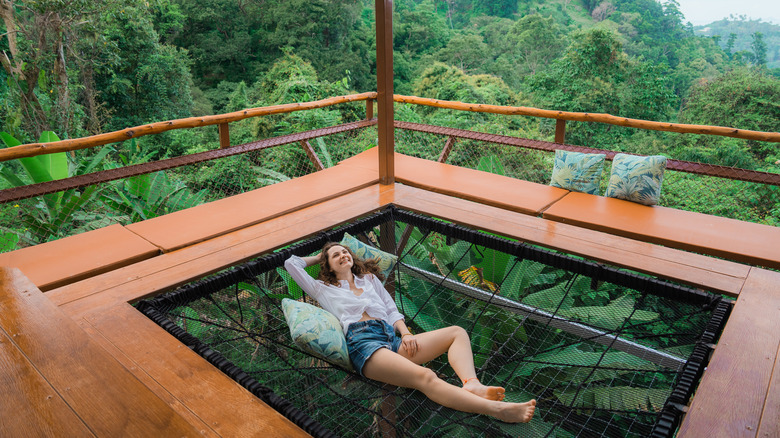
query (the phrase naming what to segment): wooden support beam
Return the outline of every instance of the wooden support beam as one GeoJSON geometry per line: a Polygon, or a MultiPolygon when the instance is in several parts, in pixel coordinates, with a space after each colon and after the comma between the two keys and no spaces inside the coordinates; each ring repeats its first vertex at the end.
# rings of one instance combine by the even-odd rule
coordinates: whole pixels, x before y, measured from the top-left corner
{"type": "Polygon", "coordinates": [[[554,142],[560,144],[564,144],[565,140],[565,134],[566,120],[560,119],[556,119],[556,126],[554,142]]]}
{"type": "Polygon", "coordinates": [[[300,142],[303,148],[309,159],[313,164],[318,171],[323,170],[324,167],[321,161],[311,145],[308,140],[303,140],[300,142]]]}
{"type": "Polygon", "coordinates": [[[370,120],[374,118],[374,99],[367,99],[366,102],[366,120],[370,120]]]}
{"type": "Polygon", "coordinates": [[[219,138],[220,148],[230,148],[230,141],[229,126],[227,122],[218,125],[219,133],[219,138]]]}
{"type": "Polygon", "coordinates": [[[451,136],[449,136],[442,151],[438,160],[439,163],[445,163],[455,143],[456,139],[455,137],[451,136]]]}
{"type": "Polygon", "coordinates": [[[379,168],[379,174],[380,184],[391,185],[395,183],[394,160],[394,126],[393,49],[392,0],[375,0],[376,16],[377,71],[378,130],[379,168]]]}

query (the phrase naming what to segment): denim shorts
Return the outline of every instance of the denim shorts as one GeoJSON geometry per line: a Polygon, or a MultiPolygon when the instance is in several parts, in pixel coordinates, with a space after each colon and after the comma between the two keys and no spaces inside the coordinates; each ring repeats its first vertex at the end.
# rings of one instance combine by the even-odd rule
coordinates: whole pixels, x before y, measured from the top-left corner
{"type": "Polygon", "coordinates": [[[393,327],[383,320],[367,320],[350,324],[346,336],[348,350],[350,359],[355,369],[362,375],[364,365],[374,352],[383,347],[387,348],[396,353],[401,345],[401,338],[396,335],[393,327]]]}

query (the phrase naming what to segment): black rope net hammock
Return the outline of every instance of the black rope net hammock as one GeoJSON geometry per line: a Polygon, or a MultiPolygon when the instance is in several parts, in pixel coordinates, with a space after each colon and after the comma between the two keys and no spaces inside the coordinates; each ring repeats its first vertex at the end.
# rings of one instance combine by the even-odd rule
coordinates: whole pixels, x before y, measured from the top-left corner
{"type": "MultiPolygon", "coordinates": [[[[314,436],[541,436],[545,437],[648,436],[671,436],[709,358],[710,349],[725,322],[732,303],[716,295],[458,226],[393,208],[371,216],[139,304],[137,308],[277,410],[314,436]],[[506,424],[485,416],[454,411],[437,405],[418,392],[371,381],[307,353],[293,343],[281,309],[282,298],[310,301],[282,267],[289,255],[315,254],[326,241],[340,241],[346,231],[370,244],[398,247],[399,260],[386,284],[411,330],[418,333],[456,324],[470,333],[478,375],[483,384],[505,386],[507,401],[538,400],[535,418],[528,424],[506,424]]],[[[426,365],[456,386],[460,381],[442,357],[426,365]]]]}

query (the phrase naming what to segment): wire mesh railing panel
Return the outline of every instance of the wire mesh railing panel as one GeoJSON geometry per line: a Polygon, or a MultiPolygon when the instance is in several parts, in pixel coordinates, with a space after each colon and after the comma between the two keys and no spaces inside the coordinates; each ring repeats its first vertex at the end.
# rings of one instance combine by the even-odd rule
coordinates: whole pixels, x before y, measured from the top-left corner
{"type": "MultiPolygon", "coordinates": [[[[165,166],[166,161],[188,160],[195,155],[184,155],[171,159],[145,162],[143,150],[137,150],[133,156],[128,155],[133,150],[108,148],[86,161],[95,160],[95,166],[89,168],[92,173],[82,174],[77,172],[68,180],[53,181],[44,184],[69,184],[69,180],[84,179],[66,190],[14,199],[0,204],[0,252],[11,251],[115,224],[128,224],[152,218],[302,176],[317,171],[319,164],[327,168],[371,146],[371,139],[375,137],[375,128],[368,128],[368,133],[363,130],[349,130],[307,140],[307,145],[299,141],[218,158],[206,158],[186,165],[175,163],[165,166]],[[123,169],[122,164],[139,165],[138,171],[132,171],[132,166],[123,169]],[[124,172],[125,178],[121,173],[110,177],[111,172],[124,172]],[[154,170],[156,165],[161,165],[164,170],[154,170]]],[[[87,160],[78,156],[71,160],[71,168],[86,169],[75,162],[87,160]]],[[[33,193],[43,185],[39,184],[20,187],[33,193]]],[[[0,194],[6,193],[19,189],[4,187],[0,194]]],[[[6,169],[14,169],[14,164],[4,163],[6,169]]],[[[217,152],[192,151],[203,153],[217,152]]]]}
{"type": "Polygon", "coordinates": [[[659,204],[663,206],[725,217],[740,220],[776,226],[780,226],[780,186],[702,175],[674,171],[666,169],[659,204]]]}
{"type": "MultiPolygon", "coordinates": [[[[777,174],[699,163],[672,160],[674,168],[666,168],[659,204],[663,206],[775,226],[780,225],[780,186],[771,181],[777,181],[777,174]]],[[[550,150],[497,143],[489,139],[482,140],[407,129],[396,129],[396,151],[421,158],[438,161],[444,155],[448,164],[491,172],[541,184],[549,184],[554,164],[553,143],[545,145],[550,150]]],[[[600,193],[605,194],[610,175],[611,161],[607,160],[605,164],[600,183],[600,193]]],[[[430,129],[444,132],[456,130],[417,124],[414,129],[430,129]]],[[[471,135],[475,137],[490,137],[490,135],[461,130],[457,135],[471,135]]],[[[587,148],[566,145],[561,148],[588,152],[587,148]]]]}
{"type": "MultiPolygon", "coordinates": [[[[504,424],[488,417],[445,409],[416,391],[391,387],[362,377],[304,352],[291,340],[281,307],[281,299],[288,298],[317,303],[305,295],[280,265],[290,254],[313,255],[326,240],[338,240],[346,230],[372,245],[382,239],[382,229],[372,217],[202,281],[184,287],[150,302],[170,321],[224,357],[260,383],[292,403],[325,428],[340,436],[379,436],[391,432],[399,436],[510,436],[581,437],[668,436],[657,432],[658,423],[676,403],[686,404],[693,387],[680,384],[680,375],[695,366],[699,375],[706,363],[690,359],[713,342],[724,321],[715,317],[730,305],[718,297],[648,277],[623,272],[577,258],[538,249],[392,209],[373,217],[394,219],[399,261],[387,284],[411,331],[418,333],[454,325],[464,328],[470,335],[477,373],[483,383],[506,387],[506,401],[538,400],[536,415],[529,424],[504,424]],[[682,402],[674,397],[685,392],[682,402]]],[[[443,357],[425,364],[444,380],[459,386],[460,380],[443,357]]]]}

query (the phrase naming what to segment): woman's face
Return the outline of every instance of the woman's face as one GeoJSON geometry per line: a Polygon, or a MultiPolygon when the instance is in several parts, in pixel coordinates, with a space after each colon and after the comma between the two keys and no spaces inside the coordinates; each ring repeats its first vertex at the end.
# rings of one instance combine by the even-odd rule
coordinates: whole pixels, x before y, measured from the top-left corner
{"type": "Polygon", "coordinates": [[[327,254],[327,258],[329,266],[336,274],[349,272],[353,265],[353,260],[348,250],[342,246],[336,245],[328,249],[327,254]]]}

